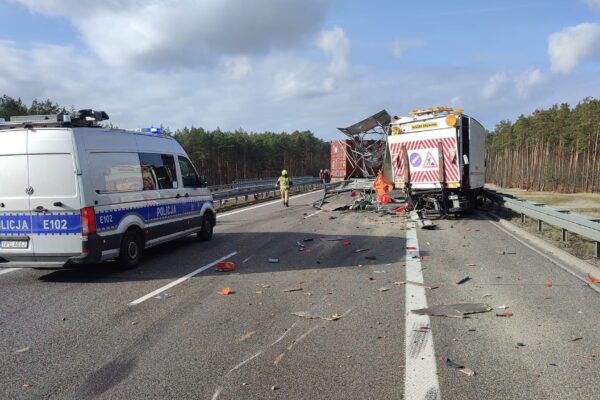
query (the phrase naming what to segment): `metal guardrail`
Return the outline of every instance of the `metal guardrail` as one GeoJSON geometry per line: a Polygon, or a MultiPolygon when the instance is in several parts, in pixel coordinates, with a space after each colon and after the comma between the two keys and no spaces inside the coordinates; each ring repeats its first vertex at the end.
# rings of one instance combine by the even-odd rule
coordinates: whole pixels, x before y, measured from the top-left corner
{"type": "Polygon", "coordinates": [[[542,203],[529,201],[517,198],[486,189],[485,194],[486,198],[504,207],[512,210],[520,214],[523,223],[526,216],[534,219],[538,221],[538,231],[542,232],[544,223],[552,225],[562,230],[562,241],[568,241],[568,232],[572,232],[596,242],[596,258],[600,258],[600,218],[588,216],[582,214],[574,213],[569,210],[550,206],[542,203]]]}
{"type": "MultiPolygon", "coordinates": [[[[222,204],[224,200],[233,199],[239,199],[241,196],[247,199],[251,196],[258,196],[273,193],[273,196],[276,196],[278,191],[276,184],[277,179],[275,178],[272,180],[260,180],[261,183],[252,185],[232,188],[228,190],[220,190],[212,193],[214,200],[219,202],[222,204]]],[[[292,177],[293,187],[291,189],[293,192],[311,190],[323,186],[319,178],[311,177],[292,177]]]]}

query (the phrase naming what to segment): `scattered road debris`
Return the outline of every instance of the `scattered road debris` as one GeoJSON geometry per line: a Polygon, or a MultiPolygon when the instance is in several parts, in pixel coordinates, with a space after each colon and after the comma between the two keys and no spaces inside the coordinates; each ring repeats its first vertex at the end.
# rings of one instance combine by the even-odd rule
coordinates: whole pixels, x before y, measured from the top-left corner
{"type": "Polygon", "coordinates": [[[418,332],[422,332],[427,333],[431,331],[431,326],[427,325],[423,326],[419,326],[418,328],[412,330],[418,332]]]}
{"type": "Polygon", "coordinates": [[[459,285],[463,284],[467,282],[472,279],[468,276],[465,277],[456,282],[457,285],[459,285]]]}
{"type": "Polygon", "coordinates": [[[342,237],[334,237],[332,238],[321,238],[321,240],[326,241],[342,241],[345,239],[342,237]]]}
{"type": "Polygon", "coordinates": [[[366,248],[360,248],[358,249],[357,249],[353,252],[355,253],[359,253],[364,252],[370,250],[366,248]]]}
{"type": "Polygon", "coordinates": [[[507,304],[504,305],[496,307],[498,309],[508,309],[509,307],[509,305],[507,304]]]}
{"type": "Polygon", "coordinates": [[[583,337],[575,337],[569,340],[573,342],[578,341],[583,339],[583,337]]]}
{"type": "Polygon", "coordinates": [[[509,311],[506,311],[502,313],[497,313],[496,316],[499,317],[504,317],[509,318],[513,316],[514,315],[513,313],[509,311]]]}
{"type": "Polygon", "coordinates": [[[215,271],[220,272],[230,272],[235,271],[236,267],[234,262],[228,261],[218,262],[214,269],[215,271]]]}
{"type": "Polygon", "coordinates": [[[26,347],[16,350],[15,353],[24,353],[29,351],[30,349],[29,345],[28,347],[26,347]]]}
{"type": "Polygon", "coordinates": [[[233,293],[235,293],[228,287],[226,287],[221,290],[216,292],[220,295],[229,295],[233,293]]]}
{"type": "Polygon", "coordinates": [[[409,207],[408,204],[404,204],[394,209],[394,212],[404,212],[408,211],[409,207]]]}
{"type": "Polygon", "coordinates": [[[246,258],[242,261],[242,264],[244,264],[252,258],[252,256],[250,256],[246,258]]]}
{"type": "Polygon", "coordinates": [[[377,271],[373,271],[373,273],[380,274],[388,273],[384,270],[375,270],[377,271]]]}
{"type": "Polygon", "coordinates": [[[298,241],[296,243],[299,247],[304,248],[305,248],[305,245],[302,243],[298,241]]]}
{"type": "Polygon", "coordinates": [[[468,376],[474,376],[476,373],[472,370],[468,368],[467,368],[462,364],[454,361],[448,358],[446,358],[445,363],[446,366],[450,368],[457,369],[461,372],[468,376]]]}
{"type": "Polygon", "coordinates": [[[549,363],[549,366],[556,367],[557,367],[559,366],[555,363],[549,363]]]}
{"type": "Polygon", "coordinates": [[[155,299],[164,300],[162,299],[167,299],[174,296],[173,294],[167,292],[163,292],[154,297],[155,299]]]}
{"type": "Polygon", "coordinates": [[[269,261],[267,262],[272,263],[279,263],[279,259],[277,258],[271,258],[267,260],[269,261]]]}
{"type": "Polygon", "coordinates": [[[419,282],[407,280],[408,281],[400,281],[394,282],[394,285],[399,285],[397,286],[404,285],[412,285],[422,287],[428,289],[436,289],[440,287],[438,286],[429,286],[419,282]]]}
{"type": "Polygon", "coordinates": [[[292,287],[290,288],[284,289],[283,292],[290,292],[301,291],[304,289],[301,287],[292,287]]]}
{"type": "Polygon", "coordinates": [[[351,241],[346,239],[345,239],[342,241],[343,245],[347,246],[351,244],[351,241]]]}
{"type": "Polygon", "coordinates": [[[600,283],[600,278],[593,277],[592,275],[588,273],[586,277],[587,277],[588,280],[592,283],[600,283]]]}
{"type": "Polygon", "coordinates": [[[271,387],[272,392],[273,391],[279,390],[279,387],[274,385],[271,387]]]}
{"type": "Polygon", "coordinates": [[[307,253],[312,253],[312,249],[311,248],[301,247],[299,249],[300,252],[307,253]]]}
{"type": "Polygon", "coordinates": [[[255,333],[255,331],[251,331],[241,336],[238,340],[240,342],[246,341],[247,340],[251,338],[255,333]]]}
{"type": "Polygon", "coordinates": [[[31,386],[30,384],[26,383],[21,386],[25,389],[29,389],[31,386]]]}
{"type": "Polygon", "coordinates": [[[255,285],[258,286],[262,288],[270,288],[270,285],[266,284],[259,283],[255,285]]]}
{"type": "Polygon", "coordinates": [[[544,286],[546,288],[551,288],[553,286],[552,283],[545,283],[544,286]]]}
{"type": "Polygon", "coordinates": [[[437,225],[432,222],[433,221],[427,220],[418,220],[417,222],[418,226],[422,229],[430,230],[434,230],[437,229],[437,225]]]}
{"type": "Polygon", "coordinates": [[[285,354],[286,353],[281,353],[275,358],[274,363],[276,365],[282,360],[285,354]]]}
{"type": "Polygon", "coordinates": [[[474,267],[478,265],[474,263],[473,263],[466,263],[465,266],[472,267],[474,267]]]}
{"type": "Polygon", "coordinates": [[[516,255],[517,253],[513,251],[497,251],[496,253],[499,255],[516,255]]]}
{"type": "Polygon", "coordinates": [[[303,239],[303,242],[309,242],[314,240],[314,238],[307,238],[303,239]]]}
{"type": "Polygon", "coordinates": [[[375,260],[377,259],[376,256],[366,256],[365,259],[370,260],[375,260]]]}
{"type": "Polygon", "coordinates": [[[405,249],[408,250],[415,250],[418,249],[414,246],[406,246],[405,249]]]}
{"type": "Polygon", "coordinates": [[[343,315],[337,314],[330,316],[316,314],[312,314],[308,312],[293,312],[290,314],[300,317],[310,319],[320,319],[328,321],[335,321],[341,318],[342,316],[343,315]]]}
{"type": "Polygon", "coordinates": [[[390,290],[390,287],[383,287],[376,289],[381,292],[385,292],[390,290]]]}
{"type": "Polygon", "coordinates": [[[518,342],[516,343],[518,347],[524,347],[526,346],[525,343],[521,342],[518,342]]]}
{"type": "Polygon", "coordinates": [[[464,318],[468,315],[478,313],[490,312],[493,308],[488,305],[483,303],[458,303],[460,304],[439,305],[421,309],[411,310],[412,313],[419,315],[439,316],[459,318],[464,318]]]}

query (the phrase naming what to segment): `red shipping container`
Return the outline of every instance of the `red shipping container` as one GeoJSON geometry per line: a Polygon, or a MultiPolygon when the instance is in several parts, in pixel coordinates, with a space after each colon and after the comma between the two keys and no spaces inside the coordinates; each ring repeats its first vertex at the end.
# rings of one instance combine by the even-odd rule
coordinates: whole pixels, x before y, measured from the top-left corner
{"type": "MultiPolygon", "coordinates": [[[[362,166],[358,167],[357,166],[361,161],[359,156],[353,156],[352,151],[354,147],[354,141],[348,139],[344,140],[331,141],[330,145],[330,155],[331,165],[330,169],[332,180],[340,180],[346,178],[363,178],[362,166]]],[[[374,176],[381,167],[381,165],[371,168],[367,168],[369,175],[374,176]]],[[[377,141],[368,141],[367,144],[372,144],[377,141]]]]}

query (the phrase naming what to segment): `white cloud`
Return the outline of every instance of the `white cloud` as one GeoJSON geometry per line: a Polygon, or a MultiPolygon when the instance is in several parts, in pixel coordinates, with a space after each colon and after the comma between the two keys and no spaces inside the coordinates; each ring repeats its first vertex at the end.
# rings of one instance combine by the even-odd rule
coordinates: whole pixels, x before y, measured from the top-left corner
{"type": "Polygon", "coordinates": [[[272,49],[283,49],[299,45],[309,36],[317,32],[322,23],[328,4],[328,0],[240,0],[99,0],[91,1],[69,0],[11,0],[25,6],[32,12],[66,18],[78,29],[87,45],[105,62],[112,66],[133,65],[151,67],[186,65],[216,64],[215,59],[221,55],[239,56],[266,52],[272,49]]]}
{"type": "Polygon", "coordinates": [[[600,60],[600,23],[583,23],[575,26],[565,28],[563,31],[551,34],[548,39],[548,51],[553,71],[563,73],[568,73],[579,64],[586,61],[600,60]]]}
{"type": "Polygon", "coordinates": [[[328,31],[322,31],[317,44],[323,51],[331,57],[330,70],[333,74],[342,74],[346,72],[348,68],[348,58],[350,54],[350,47],[351,49],[350,41],[345,34],[344,30],[337,26],[333,29],[328,31]]]}
{"type": "Polygon", "coordinates": [[[409,50],[416,48],[422,47],[425,45],[425,41],[418,39],[404,39],[396,38],[392,43],[391,48],[392,54],[395,58],[399,58],[405,54],[409,50]]]}
{"type": "Polygon", "coordinates": [[[488,78],[481,92],[482,97],[488,100],[498,97],[517,96],[523,99],[527,98],[536,90],[543,86],[546,81],[544,74],[538,69],[531,68],[526,71],[518,74],[503,72],[499,72],[495,73],[488,78]]]}

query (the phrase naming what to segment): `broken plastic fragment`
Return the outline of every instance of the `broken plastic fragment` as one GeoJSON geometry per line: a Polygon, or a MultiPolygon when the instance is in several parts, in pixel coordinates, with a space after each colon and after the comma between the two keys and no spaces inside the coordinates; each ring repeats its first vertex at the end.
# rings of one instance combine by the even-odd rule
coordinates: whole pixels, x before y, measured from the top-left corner
{"type": "Polygon", "coordinates": [[[446,358],[445,363],[447,367],[458,369],[465,368],[464,365],[463,365],[452,360],[448,358],[446,358]]]}
{"type": "Polygon", "coordinates": [[[381,292],[385,292],[390,290],[390,288],[388,287],[383,287],[376,289],[381,292]]]}
{"type": "Polygon", "coordinates": [[[544,287],[549,288],[553,286],[552,283],[546,283],[545,282],[544,287]]]}
{"type": "Polygon", "coordinates": [[[26,352],[30,350],[30,346],[26,347],[16,350],[15,353],[22,353],[26,352]]]}
{"type": "Polygon", "coordinates": [[[394,285],[399,285],[397,286],[404,285],[412,285],[422,287],[428,289],[436,289],[440,287],[438,286],[429,286],[419,282],[407,280],[408,281],[400,281],[394,282],[394,285]]]}
{"type": "Polygon", "coordinates": [[[358,249],[357,249],[353,252],[355,253],[359,253],[364,252],[370,250],[366,248],[360,248],[358,249]]]}
{"type": "Polygon", "coordinates": [[[405,249],[408,250],[415,250],[418,249],[414,246],[406,246],[405,249]]]}
{"type": "Polygon", "coordinates": [[[472,279],[468,276],[465,277],[461,279],[455,284],[459,285],[463,284],[470,280],[472,279]]]}
{"type": "Polygon", "coordinates": [[[346,246],[347,246],[351,244],[351,242],[352,241],[345,239],[341,242],[346,246]]]}
{"type": "Polygon", "coordinates": [[[509,307],[510,306],[506,304],[501,306],[495,307],[498,309],[508,309],[509,307]]]}
{"type": "Polygon", "coordinates": [[[586,277],[587,277],[588,280],[592,283],[600,283],[600,278],[593,277],[592,275],[588,273],[586,277]]]}
{"type": "Polygon", "coordinates": [[[235,263],[229,261],[218,262],[215,268],[215,271],[220,272],[231,272],[235,270],[235,263]]]}
{"type": "Polygon", "coordinates": [[[165,292],[163,292],[153,298],[161,300],[169,298],[174,296],[175,295],[165,292]]]}
{"type": "Polygon", "coordinates": [[[306,246],[304,244],[298,241],[297,240],[296,244],[301,247],[303,248],[306,246]]]}
{"type": "Polygon", "coordinates": [[[462,368],[458,370],[468,376],[474,376],[476,375],[475,371],[472,370],[468,368],[462,368]]]}
{"type": "Polygon", "coordinates": [[[315,239],[311,238],[306,238],[302,240],[305,242],[313,241],[315,239]]]}
{"type": "Polygon", "coordinates": [[[506,311],[502,313],[497,313],[496,316],[499,317],[504,317],[509,318],[513,316],[514,315],[513,313],[509,311],[506,311]]]}
{"type": "Polygon", "coordinates": [[[29,389],[31,386],[32,385],[26,383],[21,386],[25,389],[29,389]]]}
{"type": "Polygon", "coordinates": [[[223,295],[229,295],[233,293],[229,287],[226,287],[221,290],[217,292],[218,294],[223,295]]]}
{"type": "Polygon", "coordinates": [[[482,313],[491,311],[493,309],[489,305],[482,303],[458,303],[460,304],[439,305],[410,311],[413,313],[419,315],[439,316],[459,318],[463,318],[467,315],[477,313],[482,313]]]}
{"type": "Polygon", "coordinates": [[[343,315],[336,314],[329,316],[315,314],[311,314],[307,312],[293,312],[292,315],[293,315],[304,318],[311,319],[320,319],[328,321],[335,321],[341,318],[342,316],[343,315]]]}

